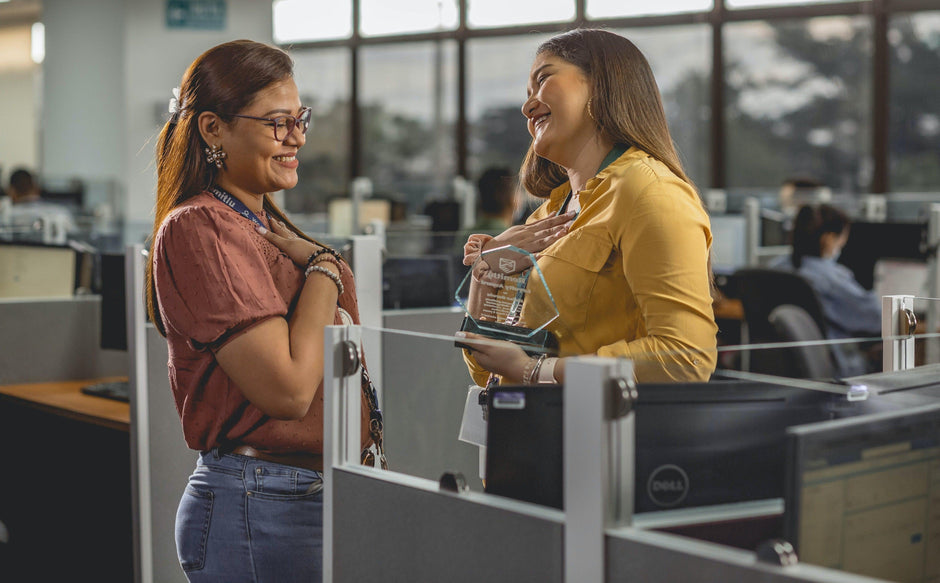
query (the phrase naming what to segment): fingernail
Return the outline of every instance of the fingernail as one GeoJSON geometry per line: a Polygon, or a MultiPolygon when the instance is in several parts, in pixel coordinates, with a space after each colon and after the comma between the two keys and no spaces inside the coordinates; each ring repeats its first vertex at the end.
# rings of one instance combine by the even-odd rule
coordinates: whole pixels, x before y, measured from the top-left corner
{"type": "Polygon", "coordinates": [[[462,331],[459,331],[455,333],[455,336],[460,338],[464,338],[466,337],[466,333],[462,331]]]}
{"type": "Polygon", "coordinates": [[[268,231],[269,230],[264,227],[259,225],[255,227],[256,231],[261,235],[265,235],[268,231]]]}

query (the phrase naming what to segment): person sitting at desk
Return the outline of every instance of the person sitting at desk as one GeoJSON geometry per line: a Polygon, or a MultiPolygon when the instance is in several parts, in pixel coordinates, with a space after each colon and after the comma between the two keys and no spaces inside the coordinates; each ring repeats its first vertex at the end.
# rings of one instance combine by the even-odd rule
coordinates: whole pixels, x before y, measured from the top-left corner
{"type": "MultiPolygon", "coordinates": [[[[798,211],[794,224],[791,255],[779,258],[770,265],[774,268],[795,271],[806,279],[819,297],[824,316],[828,325],[827,335],[831,339],[840,339],[861,336],[880,336],[882,311],[880,299],[871,291],[865,289],[856,280],[851,270],[837,262],[841,250],[848,240],[850,220],[846,214],[837,208],[826,204],[802,206],[798,211]]],[[[841,345],[834,353],[842,377],[868,373],[862,354],[852,345],[841,345]]]]}
{"type": "Polygon", "coordinates": [[[471,234],[478,233],[486,234],[495,236],[511,226],[515,209],[517,180],[515,173],[504,167],[491,167],[483,172],[477,182],[479,217],[474,225],[458,234],[455,238],[457,249],[462,256],[463,245],[471,234]]]}
{"type": "Polygon", "coordinates": [[[62,244],[66,242],[68,233],[76,231],[75,219],[71,210],[64,205],[42,199],[40,187],[33,173],[24,168],[18,168],[11,173],[8,191],[11,203],[6,220],[15,233],[28,232],[33,229],[42,230],[41,240],[43,243],[62,244]]]}

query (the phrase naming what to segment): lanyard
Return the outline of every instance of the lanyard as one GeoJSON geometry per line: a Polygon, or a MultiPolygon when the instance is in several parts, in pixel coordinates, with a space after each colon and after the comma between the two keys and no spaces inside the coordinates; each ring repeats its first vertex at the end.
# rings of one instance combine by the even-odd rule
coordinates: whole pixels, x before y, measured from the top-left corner
{"type": "Polygon", "coordinates": [[[242,216],[252,221],[263,228],[267,228],[264,224],[252,211],[248,209],[244,203],[226,191],[214,185],[209,187],[209,191],[219,200],[224,203],[242,216]]]}

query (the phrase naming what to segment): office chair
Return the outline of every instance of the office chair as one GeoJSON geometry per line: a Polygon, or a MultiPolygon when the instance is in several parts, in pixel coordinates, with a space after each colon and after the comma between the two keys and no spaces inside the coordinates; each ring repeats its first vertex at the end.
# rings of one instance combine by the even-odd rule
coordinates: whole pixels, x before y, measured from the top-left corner
{"type": "MultiPolygon", "coordinates": [[[[742,303],[747,331],[747,343],[765,343],[785,341],[769,317],[778,306],[790,305],[802,308],[814,324],[820,340],[827,338],[828,327],[823,314],[821,303],[815,291],[804,277],[794,272],[764,268],[741,268],[733,274],[737,294],[742,303]]],[[[792,363],[788,363],[785,350],[751,350],[747,371],[791,377],[796,375],[792,363]]],[[[825,349],[826,356],[831,358],[829,351],[825,349]]]]}
{"type": "MultiPolygon", "coordinates": [[[[831,353],[828,347],[815,345],[798,346],[775,350],[780,362],[780,368],[789,373],[783,376],[808,379],[832,379],[836,374],[836,367],[831,353]]],[[[777,333],[781,342],[817,342],[825,339],[812,317],[801,307],[790,304],[784,304],[773,309],[769,316],[769,321],[777,333]]]]}

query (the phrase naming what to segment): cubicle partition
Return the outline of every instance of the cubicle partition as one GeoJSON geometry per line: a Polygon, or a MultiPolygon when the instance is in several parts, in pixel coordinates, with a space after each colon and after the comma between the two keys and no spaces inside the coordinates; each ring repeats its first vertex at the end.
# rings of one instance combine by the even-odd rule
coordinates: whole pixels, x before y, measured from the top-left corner
{"type": "MultiPolygon", "coordinates": [[[[433,331],[367,330],[355,327],[329,329],[327,347],[327,487],[325,501],[325,581],[343,582],[379,577],[389,581],[441,580],[600,581],[784,581],[853,582],[895,580],[890,561],[872,561],[875,571],[864,571],[848,556],[823,566],[800,562],[785,540],[787,520],[801,509],[787,506],[791,428],[818,427],[820,431],[847,423],[860,427],[906,417],[919,406],[940,425],[939,394],[895,399],[875,381],[757,374],[721,369],[710,382],[634,383],[629,361],[581,358],[569,361],[564,386],[494,388],[484,426],[463,423],[483,414],[449,327],[453,314],[441,313],[433,331]],[[359,386],[354,355],[364,334],[379,334],[385,358],[384,410],[390,471],[359,465],[359,386]],[[562,504],[529,502],[557,485],[562,492],[562,504]],[[461,449],[486,452],[475,465],[472,456],[445,457],[461,449]],[[497,424],[516,415],[509,434],[496,432],[497,424]],[[493,440],[482,451],[478,443],[512,436],[510,449],[493,440]],[[530,429],[533,415],[543,424],[538,432],[530,429]],[[515,476],[504,473],[515,464],[515,476]]],[[[818,342],[729,348],[734,350],[823,352],[853,342],[818,342]]],[[[908,556],[928,557],[935,542],[924,530],[907,534],[908,556]]],[[[939,476],[917,493],[922,500],[940,499],[939,476]]],[[[929,581],[938,574],[923,560],[914,580],[929,581]]],[[[906,350],[902,334],[872,340],[906,350]]],[[[903,304],[885,319],[903,318],[903,304]]],[[[925,464],[940,452],[927,448],[925,464]]],[[[902,436],[889,450],[907,443],[902,436]]]]}

